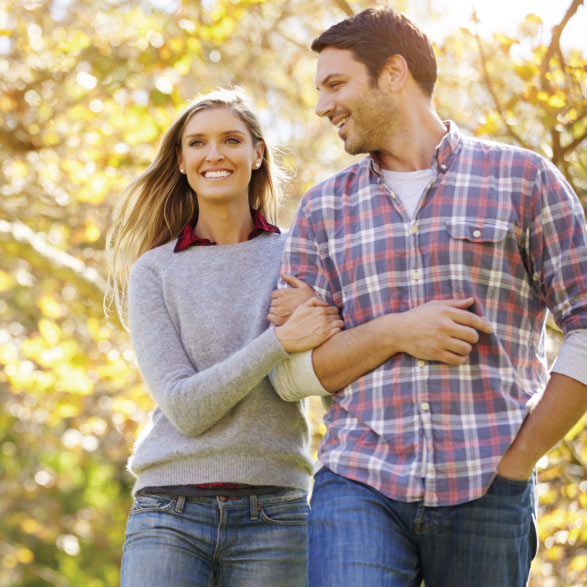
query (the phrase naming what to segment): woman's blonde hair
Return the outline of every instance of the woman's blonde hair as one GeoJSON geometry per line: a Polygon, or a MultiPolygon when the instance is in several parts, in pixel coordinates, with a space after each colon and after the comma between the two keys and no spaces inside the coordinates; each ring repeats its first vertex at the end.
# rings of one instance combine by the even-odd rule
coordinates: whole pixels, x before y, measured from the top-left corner
{"type": "Polygon", "coordinates": [[[179,237],[186,225],[195,223],[198,216],[197,198],[184,175],[179,170],[177,155],[185,127],[197,112],[227,107],[244,122],[249,130],[255,146],[261,141],[266,145],[260,167],[253,170],[249,187],[249,203],[251,210],[260,212],[269,222],[276,223],[278,205],[281,194],[279,180],[282,174],[273,161],[271,150],[264,139],[259,121],[242,90],[238,88],[221,88],[196,98],[176,119],[163,136],[153,162],[124,192],[113,213],[113,222],[107,236],[106,244],[108,279],[105,301],[105,311],[108,316],[113,303],[124,326],[127,309],[127,283],[132,265],[145,252],[179,237]]]}

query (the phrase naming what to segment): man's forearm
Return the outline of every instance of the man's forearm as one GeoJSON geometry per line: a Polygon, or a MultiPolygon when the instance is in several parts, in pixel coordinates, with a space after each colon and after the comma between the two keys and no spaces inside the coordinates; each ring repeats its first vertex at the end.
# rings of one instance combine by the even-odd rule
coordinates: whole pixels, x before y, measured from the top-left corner
{"type": "Polygon", "coordinates": [[[315,373],[325,389],[333,393],[341,389],[366,373],[379,366],[394,354],[400,350],[389,335],[389,330],[393,320],[393,314],[376,318],[371,321],[348,330],[342,331],[312,351],[312,361],[315,373]]]}
{"type": "Polygon", "coordinates": [[[339,333],[313,351],[312,360],[315,373],[322,384],[328,391],[334,393],[380,365],[397,352],[405,352],[414,357],[427,360],[438,361],[451,365],[463,364],[479,337],[478,331],[489,333],[492,329],[490,324],[475,314],[467,310],[473,302],[473,297],[461,300],[432,301],[405,312],[393,313],[375,318],[369,322],[339,333]]]}
{"type": "Polygon", "coordinates": [[[498,468],[498,474],[507,477],[517,479],[527,479],[531,474],[537,461],[564,436],[587,410],[587,386],[573,378],[557,373],[552,373],[550,380],[544,393],[538,403],[526,418],[514,441],[504,456],[498,468]]]}

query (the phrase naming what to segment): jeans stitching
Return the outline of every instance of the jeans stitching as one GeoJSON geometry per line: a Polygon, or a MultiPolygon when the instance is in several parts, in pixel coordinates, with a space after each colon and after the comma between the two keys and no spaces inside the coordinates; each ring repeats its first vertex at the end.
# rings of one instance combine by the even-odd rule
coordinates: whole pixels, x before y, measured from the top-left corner
{"type": "Polygon", "coordinates": [[[261,519],[266,522],[271,524],[287,526],[299,526],[307,524],[307,518],[308,514],[303,512],[304,519],[296,520],[278,520],[271,518],[267,515],[262,508],[260,512],[261,514],[261,519]]]}
{"type": "Polygon", "coordinates": [[[150,505],[140,506],[139,503],[140,498],[136,498],[134,503],[130,511],[129,515],[131,516],[136,515],[141,513],[154,512],[167,513],[176,503],[178,498],[171,498],[169,502],[159,506],[155,505],[150,505]]]}

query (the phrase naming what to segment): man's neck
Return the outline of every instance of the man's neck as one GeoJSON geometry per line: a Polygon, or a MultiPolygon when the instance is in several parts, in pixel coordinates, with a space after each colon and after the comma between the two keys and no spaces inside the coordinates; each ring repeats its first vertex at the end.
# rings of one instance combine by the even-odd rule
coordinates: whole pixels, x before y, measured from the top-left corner
{"type": "Polygon", "coordinates": [[[431,106],[426,108],[410,108],[406,110],[401,129],[395,131],[390,139],[389,149],[377,151],[374,155],[381,168],[396,171],[415,171],[429,168],[433,156],[447,129],[431,106]]]}

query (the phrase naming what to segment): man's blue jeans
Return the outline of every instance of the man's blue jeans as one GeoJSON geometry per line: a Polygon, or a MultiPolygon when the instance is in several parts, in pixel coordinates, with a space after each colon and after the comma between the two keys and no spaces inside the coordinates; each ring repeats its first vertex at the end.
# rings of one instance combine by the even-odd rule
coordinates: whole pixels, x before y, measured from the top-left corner
{"type": "Polygon", "coordinates": [[[528,482],[496,478],[485,496],[472,502],[450,507],[424,507],[421,502],[405,503],[390,499],[370,487],[347,479],[325,468],[316,475],[309,519],[309,587],[419,587],[422,579],[427,587],[520,587],[526,585],[531,562],[536,553],[537,541],[535,507],[536,499],[534,478],[528,482]]]}
{"type": "Polygon", "coordinates": [[[190,497],[186,498],[154,494],[137,496],[128,519],[122,566],[121,585],[125,587],[179,587],[220,585],[224,587],[304,587],[307,583],[307,493],[300,490],[285,489],[276,493],[224,500],[216,497],[190,497]]]}

